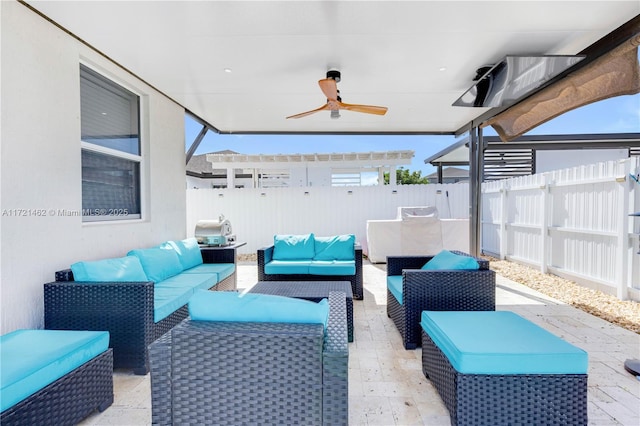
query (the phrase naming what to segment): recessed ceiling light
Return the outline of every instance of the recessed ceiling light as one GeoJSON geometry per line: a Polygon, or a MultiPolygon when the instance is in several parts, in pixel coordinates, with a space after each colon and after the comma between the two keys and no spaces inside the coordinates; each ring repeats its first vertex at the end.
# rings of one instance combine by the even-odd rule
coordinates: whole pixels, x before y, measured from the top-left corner
{"type": "Polygon", "coordinates": [[[232,69],[230,68],[224,68],[224,72],[227,73],[231,73],[232,71],[232,69]]]}
{"type": "Polygon", "coordinates": [[[440,71],[442,72],[447,70],[447,68],[445,67],[440,67],[439,70],[440,71]]]}

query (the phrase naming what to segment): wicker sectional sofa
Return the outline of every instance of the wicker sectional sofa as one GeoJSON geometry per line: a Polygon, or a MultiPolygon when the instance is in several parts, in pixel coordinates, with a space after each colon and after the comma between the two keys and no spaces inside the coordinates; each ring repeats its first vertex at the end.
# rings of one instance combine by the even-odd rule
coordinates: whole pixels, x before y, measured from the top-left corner
{"type": "Polygon", "coordinates": [[[355,242],[355,235],[339,235],[327,237],[317,237],[313,233],[302,235],[274,235],[274,244],[257,250],[258,281],[349,281],[352,287],[353,299],[363,300],[362,246],[355,242]]]}
{"type": "MultiPolygon", "coordinates": [[[[236,290],[235,258],[232,251],[208,251],[204,262],[194,238],[181,241],[188,245],[192,255],[200,256],[198,265],[184,269],[172,276],[166,276],[167,261],[164,257],[155,259],[156,266],[140,261],[148,279],[131,281],[127,280],[100,281],[75,280],[73,268],[55,272],[56,281],[44,284],[44,323],[46,329],[83,330],[104,330],[110,333],[109,347],[113,348],[113,368],[129,368],[141,375],[148,373],[148,345],[168,331],[188,316],[186,303],[196,289],[224,290],[236,290]],[[163,270],[159,274],[158,267],[163,270]]],[[[140,255],[142,260],[146,254],[158,254],[157,250],[170,251],[167,247],[157,248],[133,250],[123,259],[130,262],[129,256],[140,255]]]]}
{"type": "MultiPolygon", "coordinates": [[[[348,352],[345,295],[341,292],[330,292],[328,302],[328,318],[325,326],[318,323],[223,321],[188,319],[150,345],[151,369],[152,425],[189,424],[263,424],[284,425],[303,424],[346,425],[348,421],[348,352]]],[[[293,302],[314,303],[288,298],[281,298],[293,302]]],[[[266,296],[250,294],[245,296],[266,296]]]]}

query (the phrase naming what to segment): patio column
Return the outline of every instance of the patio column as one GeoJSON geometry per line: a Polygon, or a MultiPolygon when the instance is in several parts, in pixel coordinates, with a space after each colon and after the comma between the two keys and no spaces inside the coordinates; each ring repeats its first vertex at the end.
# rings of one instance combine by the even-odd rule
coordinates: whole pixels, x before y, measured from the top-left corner
{"type": "Polygon", "coordinates": [[[391,166],[389,168],[389,184],[392,186],[397,186],[396,173],[396,168],[391,166]]]}
{"type": "Polygon", "coordinates": [[[231,168],[227,168],[226,176],[227,184],[227,188],[235,188],[235,169],[231,168]]]}
{"type": "Polygon", "coordinates": [[[378,185],[380,185],[380,186],[384,185],[384,167],[380,166],[379,168],[378,166],[378,185]]]}
{"type": "Polygon", "coordinates": [[[470,205],[470,219],[469,223],[470,227],[470,254],[477,257],[481,252],[481,222],[480,218],[481,212],[481,189],[483,170],[483,157],[484,145],[482,131],[479,127],[472,127],[470,131],[469,152],[470,178],[469,183],[470,205]]]}

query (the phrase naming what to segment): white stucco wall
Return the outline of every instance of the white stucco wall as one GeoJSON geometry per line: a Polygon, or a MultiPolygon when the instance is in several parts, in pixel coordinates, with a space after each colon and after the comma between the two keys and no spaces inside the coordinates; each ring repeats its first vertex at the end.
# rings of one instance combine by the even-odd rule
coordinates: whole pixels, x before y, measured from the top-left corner
{"type": "Polygon", "coordinates": [[[43,283],[53,281],[55,271],[69,267],[72,262],[125,255],[132,248],[152,246],[168,239],[183,238],[186,234],[184,142],[184,109],[171,101],[17,2],[0,1],[1,53],[1,107],[0,208],[3,214],[0,224],[0,334],[19,328],[43,328],[43,283]],[[142,103],[143,170],[143,219],[129,222],[83,224],[81,217],[66,217],[52,213],[62,209],[77,210],[82,208],[81,177],[79,64],[83,59],[112,79],[140,94],[142,103]],[[17,209],[32,209],[25,217],[13,215],[17,209]],[[33,212],[46,212],[46,216],[35,216],[33,212]]]}

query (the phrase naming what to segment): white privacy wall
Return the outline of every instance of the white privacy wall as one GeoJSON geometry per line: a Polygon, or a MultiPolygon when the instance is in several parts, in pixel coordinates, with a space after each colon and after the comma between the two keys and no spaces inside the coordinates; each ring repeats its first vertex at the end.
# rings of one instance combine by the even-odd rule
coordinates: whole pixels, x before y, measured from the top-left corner
{"type": "Polygon", "coordinates": [[[187,189],[187,235],[194,235],[196,221],[204,219],[217,219],[221,213],[231,222],[234,234],[247,245],[239,249],[239,253],[255,253],[257,249],[272,244],[274,234],[299,234],[312,232],[319,236],[354,233],[366,252],[366,220],[396,219],[398,206],[437,206],[440,218],[468,219],[469,191],[466,184],[401,185],[397,186],[308,187],[259,189],[187,189]]]}
{"type": "Polygon", "coordinates": [[[19,328],[41,328],[43,324],[43,283],[54,280],[54,271],[69,267],[72,262],[125,255],[132,248],[151,246],[168,239],[185,237],[185,198],[184,109],[174,103],[17,2],[0,1],[1,61],[1,106],[0,209],[5,213],[0,220],[0,334],[19,328]],[[79,64],[82,59],[86,61],[109,77],[142,95],[143,175],[143,220],[115,223],[83,224],[80,217],[67,217],[49,213],[60,209],[77,210],[82,208],[81,179],[79,64]],[[17,209],[48,212],[46,216],[35,216],[33,212],[20,217],[7,213],[17,209]]]}
{"type": "Polygon", "coordinates": [[[482,243],[483,251],[511,260],[523,262],[588,285],[624,299],[629,298],[640,300],[640,259],[638,243],[640,232],[640,219],[628,215],[640,211],[640,184],[633,179],[640,171],[640,159],[633,157],[623,160],[611,161],[483,184],[482,243]]]}

